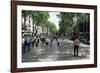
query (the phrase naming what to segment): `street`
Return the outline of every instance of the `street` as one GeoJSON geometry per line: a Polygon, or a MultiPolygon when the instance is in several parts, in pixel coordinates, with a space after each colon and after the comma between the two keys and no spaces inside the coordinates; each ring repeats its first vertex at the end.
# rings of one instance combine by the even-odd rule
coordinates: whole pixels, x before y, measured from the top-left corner
{"type": "Polygon", "coordinates": [[[44,45],[40,42],[38,47],[34,47],[33,49],[32,46],[29,52],[28,51],[23,54],[22,55],[22,62],[40,62],[53,61],[57,61],[72,60],[76,60],[85,59],[89,59],[90,53],[90,49],[89,51],[90,47],[89,46],[81,43],[79,49],[79,56],[78,57],[74,57],[73,48],[73,41],[67,39],[63,39],[62,41],[61,39],[61,45],[59,46],[57,45],[57,41],[55,40],[51,43],[47,44],[49,45],[44,45]]]}

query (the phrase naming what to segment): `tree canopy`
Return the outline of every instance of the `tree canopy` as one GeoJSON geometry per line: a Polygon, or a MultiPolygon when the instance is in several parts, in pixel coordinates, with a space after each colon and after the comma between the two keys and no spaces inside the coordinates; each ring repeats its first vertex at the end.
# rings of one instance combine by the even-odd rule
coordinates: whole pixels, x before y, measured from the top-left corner
{"type": "Polygon", "coordinates": [[[24,19],[24,26],[26,23],[25,24],[26,20],[26,17],[29,16],[32,18],[33,25],[33,29],[36,30],[37,30],[37,27],[39,26],[43,27],[42,28],[43,31],[45,27],[47,30],[47,32],[52,32],[50,33],[56,32],[57,29],[56,28],[55,24],[51,22],[48,20],[50,16],[49,17],[49,12],[43,11],[33,11],[23,10],[22,12],[22,16],[24,19]],[[35,26],[34,27],[34,25],[35,25],[35,26]]]}
{"type": "MultiPolygon", "coordinates": [[[[73,24],[73,19],[75,15],[77,19],[77,23],[76,28],[78,29],[79,26],[84,24],[90,20],[87,20],[86,22],[86,15],[89,15],[86,13],[70,13],[64,12],[60,12],[59,19],[60,19],[59,23],[59,27],[60,27],[59,31],[61,34],[65,34],[72,31],[73,28],[72,27],[74,23],[73,24]]],[[[77,31],[78,33],[78,30],[77,31]]]]}

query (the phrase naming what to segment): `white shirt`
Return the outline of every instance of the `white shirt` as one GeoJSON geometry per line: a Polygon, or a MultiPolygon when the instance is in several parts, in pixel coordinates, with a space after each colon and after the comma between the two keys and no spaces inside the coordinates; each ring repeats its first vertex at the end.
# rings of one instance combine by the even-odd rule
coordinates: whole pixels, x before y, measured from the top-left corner
{"type": "Polygon", "coordinates": [[[24,44],[25,40],[26,39],[22,38],[22,44],[24,44]]]}
{"type": "Polygon", "coordinates": [[[30,41],[30,37],[27,37],[27,43],[31,42],[30,41]]]}

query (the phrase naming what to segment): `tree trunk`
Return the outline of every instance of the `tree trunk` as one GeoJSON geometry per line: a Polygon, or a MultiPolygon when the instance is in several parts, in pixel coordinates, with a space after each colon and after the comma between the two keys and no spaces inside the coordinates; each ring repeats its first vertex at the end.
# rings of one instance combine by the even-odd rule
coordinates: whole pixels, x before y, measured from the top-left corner
{"type": "Polygon", "coordinates": [[[25,33],[27,31],[26,20],[26,16],[24,16],[24,27],[25,33]]]}

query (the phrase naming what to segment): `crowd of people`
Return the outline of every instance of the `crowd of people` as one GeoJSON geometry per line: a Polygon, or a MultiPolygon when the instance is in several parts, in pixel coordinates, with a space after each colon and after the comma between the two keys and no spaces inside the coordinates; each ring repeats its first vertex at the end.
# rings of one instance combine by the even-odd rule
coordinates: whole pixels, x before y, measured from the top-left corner
{"type": "MultiPolygon", "coordinates": [[[[31,48],[38,47],[40,43],[43,45],[47,46],[54,43],[52,42],[55,41],[56,41],[57,45],[57,46],[61,46],[61,42],[62,44],[61,39],[63,37],[56,36],[58,35],[53,36],[49,36],[39,35],[33,35],[35,36],[31,35],[26,35],[22,36],[22,52],[24,53],[28,51],[30,51],[31,48]]],[[[73,42],[74,48],[73,47],[74,55],[74,56],[78,56],[78,50],[80,45],[80,41],[78,37],[76,37],[73,42]]]]}
{"type": "Polygon", "coordinates": [[[35,36],[29,35],[23,35],[22,38],[22,52],[25,53],[26,51],[30,51],[31,48],[38,47],[40,43],[43,45],[49,46],[47,45],[52,44],[53,41],[55,40],[56,41],[58,46],[62,45],[61,44],[61,39],[57,36],[51,36],[37,35],[33,35],[35,36]]]}

